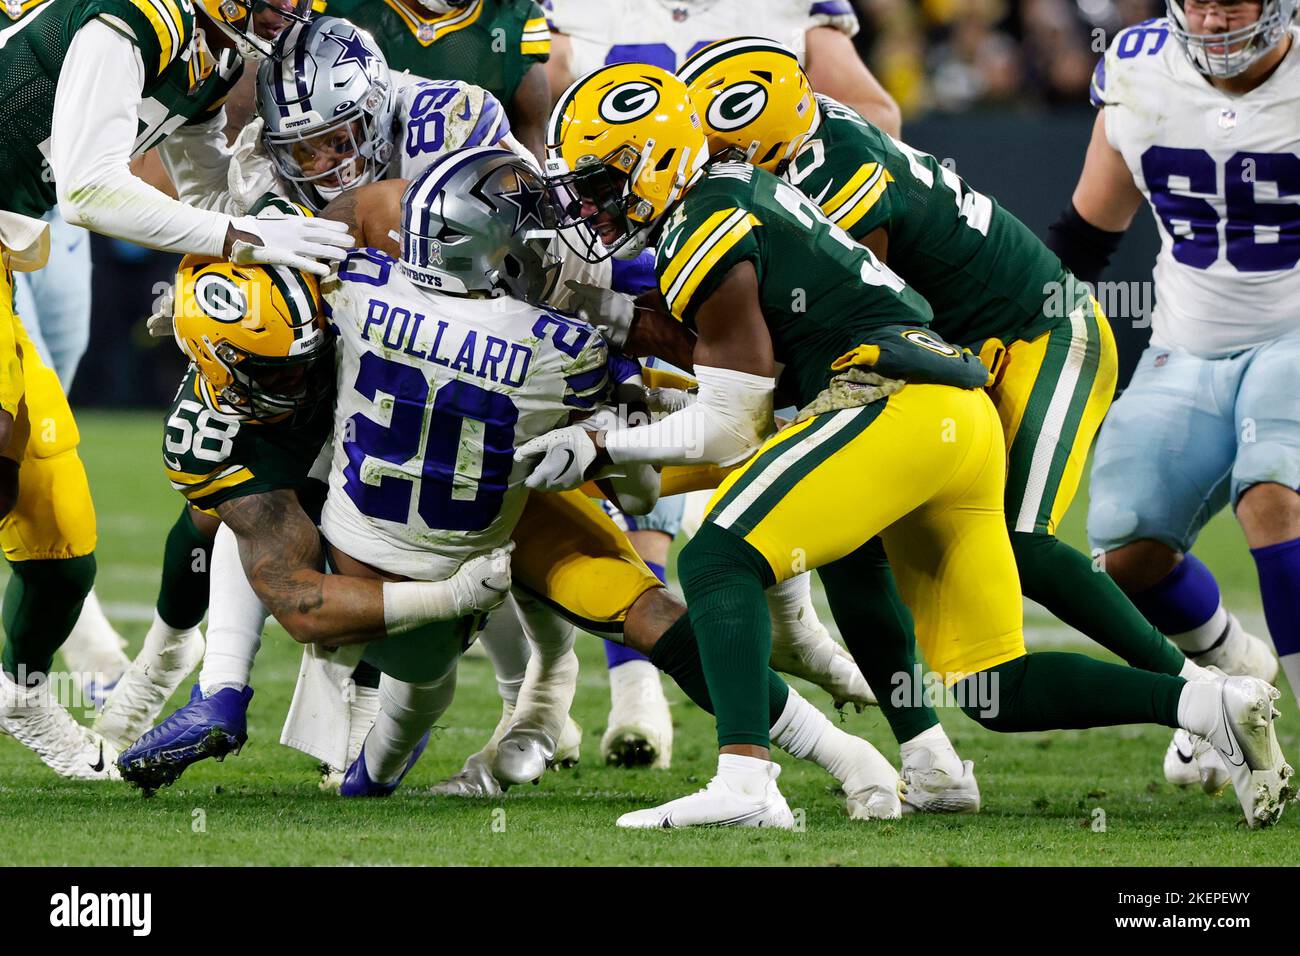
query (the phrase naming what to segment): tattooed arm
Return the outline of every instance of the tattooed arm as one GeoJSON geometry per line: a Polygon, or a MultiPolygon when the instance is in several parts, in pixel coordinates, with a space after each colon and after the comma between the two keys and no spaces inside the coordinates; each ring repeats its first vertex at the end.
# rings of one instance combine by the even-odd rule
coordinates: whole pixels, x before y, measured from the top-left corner
{"type": "Polygon", "coordinates": [[[217,506],[219,515],[237,536],[241,561],[255,593],[297,642],[336,645],[367,642],[408,631],[435,621],[450,620],[498,605],[510,585],[508,560],[497,553],[466,562],[451,578],[440,582],[386,582],[338,574],[325,574],[323,545],[317,528],[303,511],[293,491],[285,489],[240,497],[217,506]]]}

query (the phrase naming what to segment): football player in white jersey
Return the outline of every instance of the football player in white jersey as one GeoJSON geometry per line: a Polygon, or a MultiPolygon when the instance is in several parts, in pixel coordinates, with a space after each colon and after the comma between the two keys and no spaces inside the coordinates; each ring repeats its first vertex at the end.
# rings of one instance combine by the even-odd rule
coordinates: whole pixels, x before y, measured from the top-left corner
{"type": "MultiPolygon", "coordinates": [[[[1300,383],[1295,373],[1300,356],[1300,62],[1294,0],[1168,0],[1166,17],[1121,30],[1096,69],[1090,97],[1099,112],[1072,205],[1051,229],[1051,247],[1078,276],[1095,282],[1145,196],[1156,218],[1162,242],[1153,273],[1157,297],[1150,345],[1103,426],[1096,446],[1087,527],[1092,546],[1105,552],[1105,567],[1152,622],[1198,663],[1272,680],[1278,665],[1266,643],[1250,635],[1223,606],[1215,578],[1189,550],[1207,520],[1231,504],[1256,561],[1266,622],[1293,689],[1300,693],[1300,383]]],[[[1165,774],[1174,783],[1213,786],[1225,779],[1203,742],[1178,731],[1165,757],[1165,774]]]]}
{"type": "Polygon", "coordinates": [[[548,0],[545,5],[553,43],[547,67],[551,88],[558,95],[576,79],[603,65],[620,62],[646,62],[674,72],[687,58],[706,45],[745,32],[781,42],[796,52],[816,90],[850,106],[896,137],[902,125],[898,105],[864,65],[850,40],[860,29],[852,5],[846,0],[647,0],[548,0]]]}

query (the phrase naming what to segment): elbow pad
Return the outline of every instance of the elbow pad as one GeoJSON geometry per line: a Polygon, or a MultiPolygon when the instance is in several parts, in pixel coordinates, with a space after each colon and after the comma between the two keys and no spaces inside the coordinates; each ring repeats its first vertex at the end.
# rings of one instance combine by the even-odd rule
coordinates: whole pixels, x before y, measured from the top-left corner
{"type": "Polygon", "coordinates": [[[1046,244],[1058,257],[1066,268],[1081,280],[1095,285],[1123,238],[1124,232],[1111,232],[1100,229],[1085,220],[1071,204],[1049,228],[1046,244]]]}
{"type": "Polygon", "coordinates": [[[700,389],[695,403],[650,425],[608,433],[605,440],[606,449],[614,463],[693,464],[713,463],[727,465],[747,459],[774,430],[773,413],[774,378],[707,366],[695,366],[700,389]]]}

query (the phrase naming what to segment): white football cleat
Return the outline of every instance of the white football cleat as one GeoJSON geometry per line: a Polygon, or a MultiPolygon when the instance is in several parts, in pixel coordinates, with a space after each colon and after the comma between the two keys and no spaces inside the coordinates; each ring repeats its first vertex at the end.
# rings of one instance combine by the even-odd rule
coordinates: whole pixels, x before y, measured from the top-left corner
{"type": "Polygon", "coordinates": [[[1238,619],[1229,612],[1228,629],[1222,643],[1204,652],[1189,655],[1193,662],[1203,667],[1214,667],[1228,675],[1257,677],[1272,685],[1279,669],[1279,663],[1271,643],[1244,630],[1238,619]]]}
{"type": "Polygon", "coordinates": [[[601,739],[601,756],[605,764],[625,767],[648,766],[654,769],[667,769],[671,764],[673,728],[667,701],[662,688],[660,672],[649,661],[634,660],[618,665],[609,671],[611,706],[607,728],[601,739]]]}
{"type": "Polygon", "coordinates": [[[794,829],[794,818],[776,783],[781,767],[771,762],[768,772],[770,776],[761,797],[755,798],[735,790],[719,775],[714,777],[705,788],[694,794],[677,799],[657,807],[629,812],[617,818],[617,826],[624,828],[665,829],[697,826],[720,827],[731,826],[794,829]]]}
{"type": "Polygon", "coordinates": [[[1193,735],[1184,729],[1177,729],[1174,734],[1164,759],[1164,774],[1168,782],[1179,787],[1199,785],[1204,792],[1212,796],[1218,796],[1231,782],[1231,776],[1218,751],[1203,738],[1193,735]]]}
{"type": "Polygon", "coordinates": [[[500,796],[503,792],[500,784],[493,775],[491,769],[492,759],[485,749],[468,757],[460,772],[431,787],[429,791],[432,795],[476,798],[500,796]]]}
{"type": "Polygon", "coordinates": [[[962,761],[962,775],[956,779],[947,771],[937,766],[933,752],[928,749],[920,749],[913,754],[904,762],[901,774],[903,789],[902,799],[904,812],[939,813],[974,813],[980,811],[981,797],[977,781],[973,771],[973,760],[962,761]]]}
{"type": "Polygon", "coordinates": [[[556,745],[556,749],[553,762],[555,766],[566,769],[577,766],[580,762],[583,731],[581,726],[572,717],[568,716],[556,745]]]}
{"type": "Polygon", "coordinates": [[[1180,787],[1195,785],[1200,783],[1200,773],[1197,766],[1195,748],[1196,737],[1181,728],[1175,731],[1165,754],[1163,765],[1165,779],[1171,784],[1180,787]]]}
{"type": "Polygon", "coordinates": [[[1272,825],[1280,819],[1286,803],[1296,795],[1291,779],[1294,770],[1285,760],[1276,736],[1274,720],[1278,713],[1272,703],[1280,697],[1279,691],[1261,679],[1250,677],[1228,677],[1220,683],[1220,701],[1212,730],[1205,737],[1223,759],[1249,826],[1253,828],[1272,825]]]}
{"type": "Polygon", "coordinates": [[[21,688],[7,677],[0,675],[0,731],[9,734],[37,755],[46,765],[65,778],[84,780],[121,780],[116,764],[118,751],[98,734],[76,722],[66,708],[51,696],[46,682],[32,688],[21,688]]]}
{"type": "Polygon", "coordinates": [[[346,773],[346,768],[351,766],[360,754],[370,730],[374,724],[379,712],[380,704],[378,688],[353,686],[353,695],[349,702],[349,729],[345,768],[336,768],[322,762],[319,786],[323,792],[338,792],[346,773]]]}
{"type": "Polygon", "coordinates": [[[117,749],[125,749],[156,724],[161,711],[175,691],[201,661],[205,650],[205,641],[198,627],[178,632],[167,629],[167,637],[161,638],[151,631],[140,653],[126,670],[109,696],[103,710],[94,721],[93,729],[117,749]]]}
{"type": "Polygon", "coordinates": [[[903,813],[903,806],[899,794],[899,787],[897,784],[892,788],[885,786],[871,786],[847,795],[846,800],[846,807],[850,818],[858,820],[887,820],[900,818],[903,813]]]}

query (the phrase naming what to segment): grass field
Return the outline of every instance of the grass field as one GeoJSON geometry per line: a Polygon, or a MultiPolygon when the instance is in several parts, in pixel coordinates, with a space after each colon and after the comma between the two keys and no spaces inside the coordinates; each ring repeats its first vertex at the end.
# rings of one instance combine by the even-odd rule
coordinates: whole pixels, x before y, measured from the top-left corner
{"type": "MultiPolygon", "coordinates": [[[[976,762],[985,810],[975,818],[912,817],[886,824],[851,822],[820,771],[782,756],[781,786],[792,808],[803,810],[803,832],[731,831],[621,832],[612,825],[618,814],[702,787],[714,769],[713,721],[669,686],[677,735],[671,771],[606,769],[597,762],[608,703],[602,651],[596,638],[579,639],[583,672],[573,715],[585,728],[581,765],[491,801],[432,799],[424,790],[453,771],[488,736],[500,712],[489,664],[480,659],[463,663],[457,699],[429,749],[398,795],[386,801],[347,801],[318,792],[313,760],[276,742],[300,659],[296,646],[274,627],[255,668],[249,744],[238,758],[196,766],[175,786],[146,801],[124,784],[75,783],[58,778],[14,741],[0,737],[0,831],[5,837],[4,863],[31,865],[251,865],[375,864],[692,865],[771,864],[830,865],[1239,865],[1292,863],[1300,850],[1300,807],[1269,832],[1246,832],[1233,796],[1215,800],[1166,786],[1159,767],[1169,732],[1154,727],[1000,736],[983,730],[954,710],[941,716],[960,753],[976,762]],[[1105,832],[1093,830],[1098,808],[1104,812],[1105,832]]],[[[180,505],[158,464],[159,415],[81,415],[82,446],[100,519],[99,595],[134,651],[142,638],[156,593],[162,540],[180,505]]],[[[1262,628],[1253,567],[1235,523],[1219,517],[1197,547],[1250,627],[1262,628]]],[[[1030,606],[1026,626],[1032,644],[1085,648],[1081,640],[1030,606]]],[[[883,720],[872,714],[846,716],[844,726],[873,740],[892,759],[897,755],[883,720]]],[[[1300,729],[1291,694],[1283,689],[1283,742],[1294,762],[1300,729]]],[[[1066,538],[1080,544],[1083,508],[1078,501],[1066,525],[1066,538]]],[[[799,688],[829,709],[829,701],[813,688],[799,688]]]]}

